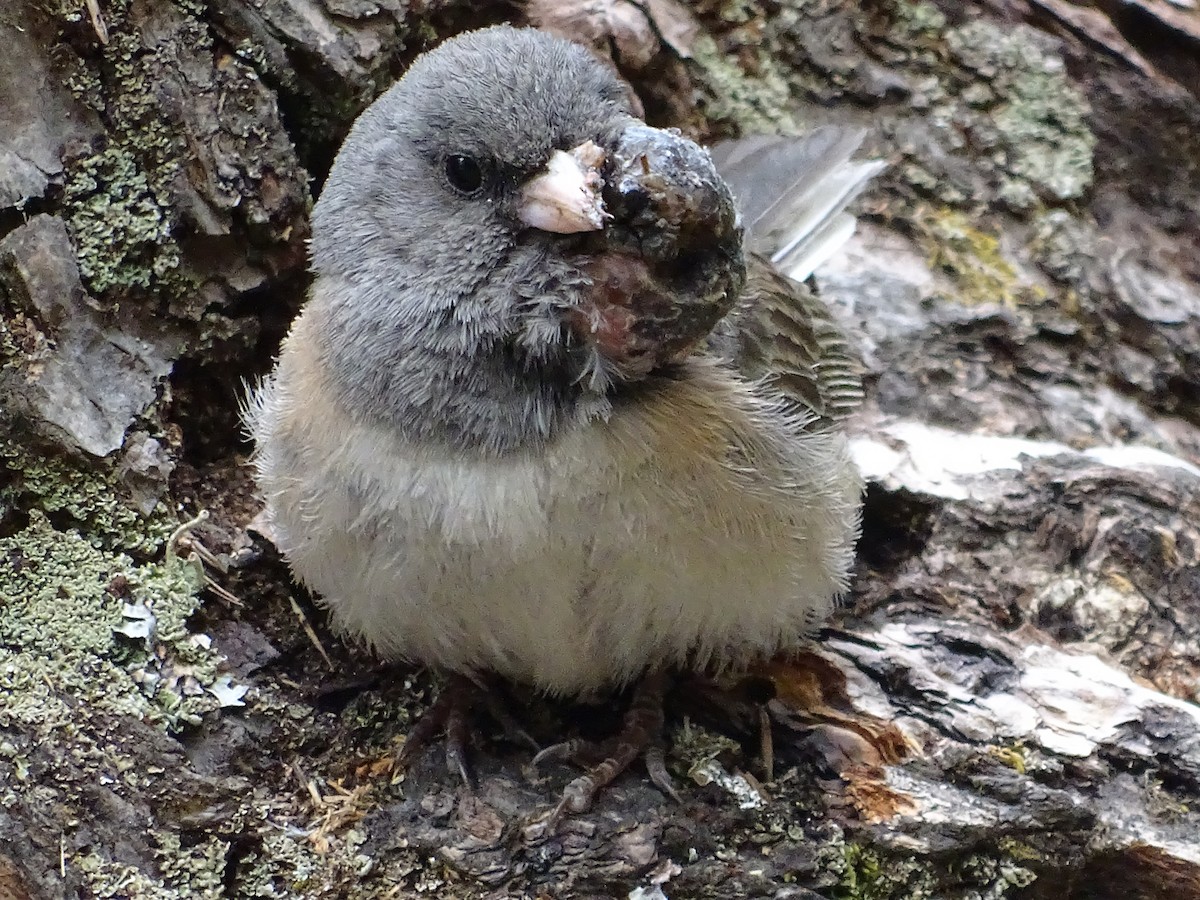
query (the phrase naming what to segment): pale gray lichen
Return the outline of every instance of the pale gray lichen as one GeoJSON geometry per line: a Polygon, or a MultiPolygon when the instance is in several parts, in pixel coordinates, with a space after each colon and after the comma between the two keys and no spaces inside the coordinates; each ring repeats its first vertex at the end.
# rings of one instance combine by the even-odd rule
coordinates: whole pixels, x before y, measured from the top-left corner
{"type": "Polygon", "coordinates": [[[93,546],[147,554],[156,552],[177,523],[165,505],[159,504],[147,515],[143,515],[126,494],[115,475],[107,471],[98,471],[64,457],[47,456],[17,441],[0,438],[0,475],[7,474],[11,477],[0,479],[0,521],[7,519],[14,510],[36,508],[58,520],[67,519],[93,546]]]}
{"type": "Polygon", "coordinates": [[[939,38],[944,32],[947,22],[945,15],[933,3],[923,2],[900,2],[893,5],[892,39],[907,45],[916,43],[923,38],[930,39],[939,38]]]}
{"type": "MultiPolygon", "coordinates": [[[[895,2],[887,4],[890,18],[886,44],[893,69],[903,74],[911,90],[910,106],[920,117],[897,127],[902,135],[914,127],[916,139],[901,140],[899,148],[907,157],[899,172],[903,180],[944,203],[1031,213],[1043,206],[1066,203],[1080,198],[1092,183],[1095,137],[1089,126],[1090,109],[1082,91],[1073,84],[1054,42],[1030,26],[1005,26],[979,17],[950,28],[944,15],[929,3],[895,2]],[[970,156],[970,170],[988,178],[985,193],[956,166],[945,164],[945,153],[970,156]]],[[[875,40],[873,27],[864,20],[859,31],[864,39],[875,40]]]]}
{"type": "Polygon", "coordinates": [[[220,658],[180,630],[139,642],[122,635],[126,606],[142,604],[165,623],[181,622],[197,608],[201,577],[191,564],[175,561],[137,566],[127,556],[103,552],[75,532],[56,530],[42,513],[34,511],[26,528],[0,540],[0,556],[9,563],[0,573],[0,645],[0,722],[18,723],[41,737],[65,728],[87,742],[86,729],[79,729],[79,708],[141,720],[170,730],[195,721],[204,713],[218,708],[218,700],[204,689],[215,679],[220,658]]]}
{"type": "Polygon", "coordinates": [[[976,855],[968,858],[957,867],[964,880],[975,887],[962,893],[963,900],[1001,900],[1012,895],[1015,890],[1032,884],[1036,879],[1036,874],[1031,870],[1020,865],[1013,860],[988,856],[976,855]]]}
{"type": "MultiPolygon", "coordinates": [[[[107,121],[111,144],[66,159],[62,207],[76,247],[81,276],[92,293],[140,291],[169,295],[194,288],[182,265],[182,252],[175,238],[176,218],[173,186],[188,155],[182,139],[164,117],[161,98],[154,94],[160,75],[154,53],[146,53],[140,35],[124,26],[128,0],[116,0],[104,6],[111,38],[103,50],[105,77],[83,64],[72,65],[68,84],[80,99],[97,109],[107,121]]],[[[185,19],[179,27],[183,37],[203,38],[205,30],[197,23],[185,19]]]]}
{"type": "Polygon", "coordinates": [[[200,841],[184,846],[177,833],[166,831],[155,836],[155,855],[164,884],[175,890],[177,895],[192,898],[217,898],[226,896],[223,876],[230,847],[228,842],[212,836],[200,841]]]}
{"type": "Polygon", "coordinates": [[[957,63],[987,80],[997,103],[979,114],[986,119],[972,124],[980,131],[991,122],[999,150],[998,165],[1007,175],[1000,185],[1001,198],[1020,209],[1032,208],[1039,197],[1055,203],[1078,198],[1092,182],[1095,139],[1086,122],[1090,110],[1082,93],[1069,82],[1062,59],[1043,47],[1043,37],[1025,27],[1006,28],[976,19],[946,33],[946,44],[957,63]]]}
{"type": "Polygon", "coordinates": [[[732,124],[737,130],[749,133],[794,132],[797,126],[789,112],[790,96],[787,80],[771,56],[760,48],[757,60],[758,73],[752,77],[732,59],[724,55],[710,35],[702,35],[692,48],[693,71],[701,87],[703,99],[701,103],[703,113],[710,122],[732,124]]]}
{"type": "MultiPolygon", "coordinates": [[[[0,727],[23,737],[0,746],[0,756],[14,773],[7,802],[46,802],[54,782],[21,778],[30,765],[23,744],[54,747],[57,755],[75,762],[81,775],[117,793],[132,791],[135,796],[147,791],[164,774],[138,762],[138,755],[122,743],[122,730],[113,728],[113,722],[138,721],[172,733],[218,710],[221,701],[210,692],[221,660],[206,641],[186,628],[186,620],[197,610],[203,577],[196,564],[171,556],[161,563],[138,564],[125,555],[104,550],[73,530],[58,530],[42,512],[34,510],[25,527],[0,540],[0,686],[0,727]]],[[[222,897],[227,844],[215,837],[184,846],[173,832],[147,821],[145,835],[130,837],[156,849],[158,873],[152,875],[89,846],[64,854],[64,864],[84,879],[92,896],[146,900],[222,897]]],[[[80,799],[72,794],[53,801],[69,807],[80,799]]]]}
{"type": "Polygon", "coordinates": [[[172,239],[172,219],[166,197],[152,185],[146,172],[140,169],[132,153],[124,147],[111,147],[103,151],[83,157],[69,166],[63,197],[69,227],[76,246],[81,274],[90,290],[101,294],[109,290],[151,289],[162,279],[179,269],[181,259],[179,249],[172,239]]]}
{"type": "Polygon", "coordinates": [[[229,843],[212,837],[184,846],[177,834],[167,831],[151,836],[159,871],[157,878],[135,867],[114,860],[106,859],[94,851],[72,855],[63,862],[82,875],[93,896],[118,900],[217,900],[225,896],[223,874],[229,849],[229,843]]]}
{"type": "MultiPolygon", "coordinates": [[[[64,860],[64,864],[69,864],[72,870],[81,874],[93,897],[99,900],[178,900],[179,895],[157,879],[148,875],[134,866],[107,859],[94,852],[73,855],[64,860]]],[[[221,894],[196,895],[199,900],[215,900],[221,894]]]]}
{"type": "Polygon", "coordinates": [[[1086,290],[1086,275],[1094,267],[1096,248],[1099,238],[1094,227],[1060,209],[1051,209],[1033,219],[1033,235],[1028,245],[1032,258],[1049,276],[1066,285],[1081,291],[1086,290]]]}
{"type": "Polygon", "coordinates": [[[992,853],[979,853],[962,860],[942,861],[864,845],[846,837],[837,827],[827,824],[823,827],[815,857],[816,868],[835,883],[830,895],[841,900],[998,900],[1010,897],[1036,880],[1036,873],[1025,865],[1040,858],[1032,848],[1011,839],[1001,840],[992,853]]]}
{"type": "Polygon", "coordinates": [[[683,771],[690,777],[708,764],[720,758],[738,758],[741,753],[740,743],[727,736],[708,730],[685,719],[681,726],[673,733],[671,741],[671,759],[680,763],[683,771]]]}
{"type": "Polygon", "coordinates": [[[262,846],[242,860],[240,868],[245,872],[239,877],[238,896],[247,898],[304,897],[325,897],[368,898],[380,896],[381,885],[379,881],[364,881],[361,876],[369,870],[373,860],[358,852],[366,837],[352,827],[340,836],[331,836],[328,843],[320,846],[308,839],[305,833],[290,829],[281,829],[263,835],[262,846]]]}

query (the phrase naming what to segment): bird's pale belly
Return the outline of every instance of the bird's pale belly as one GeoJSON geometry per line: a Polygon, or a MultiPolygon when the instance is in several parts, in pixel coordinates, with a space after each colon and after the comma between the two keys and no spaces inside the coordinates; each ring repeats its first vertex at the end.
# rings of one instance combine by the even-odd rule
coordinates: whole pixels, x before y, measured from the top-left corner
{"type": "Polygon", "coordinates": [[[403,445],[392,431],[355,423],[311,390],[304,405],[269,383],[248,415],[258,444],[259,480],[280,547],[297,576],[324,598],[336,623],[388,655],[460,671],[494,671],[557,693],[583,693],[628,681],[652,665],[728,665],[793,643],[826,612],[846,584],[856,532],[860,482],[840,434],[766,433],[752,390],[725,381],[718,369],[697,369],[694,376],[599,421],[573,429],[548,449],[490,459],[453,456],[442,449],[403,445]]]}
{"type": "Polygon", "coordinates": [[[306,464],[291,471],[283,456],[263,478],[279,544],[299,577],[323,596],[336,622],[386,654],[459,671],[494,671],[556,693],[577,694],[628,681],[652,665],[729,665],[792,643],[826,612],[845,584],[854,538],[858,480],[839,436],[809,436],[805,456],[823,477],[808,485],[755,485],[728,469],[698,442],[671,438],[672,452],[660,452],[655,435],[616,419],[582,429],[545,454],[486,461],[453,462],[424,453],[398,454],[386,434],[340,434],[343,451],[329,467],[306,464]]]}

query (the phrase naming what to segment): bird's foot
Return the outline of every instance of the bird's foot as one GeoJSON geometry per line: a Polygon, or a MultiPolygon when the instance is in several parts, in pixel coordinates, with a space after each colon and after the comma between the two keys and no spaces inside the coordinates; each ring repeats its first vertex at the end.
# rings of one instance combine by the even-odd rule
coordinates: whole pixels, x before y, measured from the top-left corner
{"type": "Polygon", "coordinates": [[[664,699],[670,682],[666,674],[656,673],[647,676],[637,687],[618,733],[604,742],[596,743],[580,739],[575,739],[550,746],[538,753],[530,763],[533,769],[545,761],[566,759],[586,763],[586,771],[567,785],[558,804],[536,824],[535,832],[543,834],[551,832],[564,815],[584,813],[590,809],[598,793],[610,784],[640,756],[644,756],[648,773],[654,785],[679,802],[679,796],[666,769],[664,757],[664,699]]]}
{"type": "Polygon", "coordinates": [[[395,767],[402,770],[407,768],[419,754],[430,747],[441,735],[444,743],[447,769],[451,777],[458,777],[466,787],[473,790],[476,785],[467,754],[472,743],[470,726],[473,712],[479,706],[484,707],[488,714],[503,730],[509,739],[538,751],[538,744],[515,720],[499,698],[485,686],[463,675],[450,675],[434,701],[409,732],[397,757],[395,767]]]}

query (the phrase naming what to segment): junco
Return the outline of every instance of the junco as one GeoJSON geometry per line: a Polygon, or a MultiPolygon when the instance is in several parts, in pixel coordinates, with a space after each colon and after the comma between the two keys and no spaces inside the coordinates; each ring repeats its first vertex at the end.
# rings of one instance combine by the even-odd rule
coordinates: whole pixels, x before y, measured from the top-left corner
{"type": "MultiPolygon", "coordinates": [[[[276,542],[297,576],[323,598],[336,625],[385,654],[469,677],[494,673],[555,695],[584,696],[676,669],[709,670],[744,664],[794,645],[845,591],[859,524],[861,484],[838,424],[858,401],[859,383],[849,347],[822,304],[743,246],[743,238],[801,272],[846,220],[838,215],[875,166],[847,161],[862,136],[827,128],[805,139],[762,138],[721,148],[715,158],[674,132],[653,130],[631,115],[623,83],[584,48],[537,31],[499,26],[455,37],[417,60],[404,77],[360,116],[345,141],[313,213],[312,294],[283,345],[276,368],[247,403],[258,476],[276,542]]],[[[567,806],[583,810],[596,790],[636,756],[637,747],[577,784],[567,806]]],[[[638,716],[662,698],[648,687],[634,706],[638,716]]]]}

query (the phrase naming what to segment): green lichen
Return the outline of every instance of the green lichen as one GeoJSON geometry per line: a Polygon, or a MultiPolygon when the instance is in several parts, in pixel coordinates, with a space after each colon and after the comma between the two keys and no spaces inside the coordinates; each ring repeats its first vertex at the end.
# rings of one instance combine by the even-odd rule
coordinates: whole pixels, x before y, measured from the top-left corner
{"type": "Polygon", "coordinates": [[[925,2],[900,2],[893,5],[890,33],[893,39],[906,45],[911,45],[924,38],[938,38],[943,34],[947,23],[945,15],[933,4],[925,2]]]}
{"type": "Polygon", "coordinates": [[[910,858],[884,858],[875,851],[855,843],[847,843],[842,847],[843,863],[834,895],[839,900],[924,900],[945,895],[938,892],[938,880],[929,864],[910,858]]]}
{"type": "Polygon", "coordinates": [[[0,280],[0,370],[19,366],[26,355],[22,352],[22,341],[21,336],[25,329],[22,322],[14,321],[17,314],[12,312],[12,306],[6,286],[0,280]]]}
{"type": "Polygon", "coordinates": [[[1014,863],[1033,863],[1045,861],[1045,855],[1026,842],[1010,837],[1006,837],[997,842],[997,848],[1008,860],[1014,863]]]}
{"type": "Polygon", "coordinates": [[[78,466],[63,457],[41,455],[24,444],[8,439],[0,439],[0,521],[6,520],[14,509],[36,508],[56,518],[65,517],[95,546],[143,554],[155,553],[177,524],[163,505],[159,505],[148,515],[143,515],[124,497],[119,481],[114,474],[78,466]]]}
{"type": "Polygon", "coordinates": [[[63,54],[59,60],[63,83],[79,102],[96,112],[104,112],[104,93],[103,84],[97,72],[86,64],[81,58],[73,54],[63,54]]]}
{"type": "MultiPolygon", "coordinates": [[[[95,852],[74,855],[67,860],[73,871],[81,873],[90,890],[90,895],[98,900],[178,900],[179,896],[175,891],[171,890],[160,880],[147,875],[134,866],[106,859],[95,852]]],[[[215,900],[220,894],[200,895],[205,900],[215,900]]]]}
{"type": "Polygon", "coordinates": [[[701,88],[700,106],[708,121],[733,126],[737,131],[747,133],[760,132],[764,133],[796,131],[796,124],[787,111],[790,104],[790,95],[786,79],[771,56],[760,48],[754,52],[756,74],[751,75],[731,57],[726,55],[710,36],[704,35],[698,39],[692,49],[693,72],[701,88]]]}
{"type": "MultiPolygon", "coordinates": [[[[92,293],[118,296],[130,292],[167,296],[194,288],[193,281],[183,271],[181,250],[175,238],[176,221],[172,188],[188,155],[182,139],[163,116],[160,99],[153,93],[160,78],[154,54],[146,54],[137,31],[123,27],[127,2],[123,0],[105,6],[110,34],[98,72],[81,65],[74,66],[66,80],[76,96],[96,109],[107,122],[111,144],[66,160],[62,211],[75,241],[81,274],[92,293]]],[[[186,40],[188,24],[180,27],[186,40]]]]}
{"type": "Polygon", "coordinates": [[[176,833],[167,831],[157,835],[155,839],[156,847],[155,854],[164,883],[177,891],[179,895],[194,898],[218,898],[226,896],[224,885],[224,872],[230,844],[213,836],[185,847],[176,833]]]}
{"type": "Polygon", "coordinates": [[[821,853],[823,867],[838,879],[832,895],[840,900],[1003,900],[1036,880],[1036,873],[1020,864],[1023,860],[1002,850],[997,855],[977,854],[955,863],[939,866],[936,862],[897,854],[889,854],[852,842],[840,844],[836,841],[830,843],[821,853]]]}
{"type": "Polygon", "coordinates": [[[87,15],[85,4],[76,0],[38,0],[36,6],[47,13],[68,23],[78,23],[84,21],[87,15]]]}
{"type": "Polygon", "coordinates": [[[44,737],[60,730],[90,744],[79,719],[79,708],[141,720],[171,730],[199,721],[202,714],[219,707],[217,699],[205,690],[216,681],[219,658],[184,630],[171,628],[196,611],[202,578],[191,565],[176,560],[139,566],[122,554],[105,553],[74,531],[57,531],[43,514],[34,511],[26,528],[0,541],[0,558],[7,561],[0,574],[0,665],[0,722],[18,723],[44,737]],[[160,621],[168,630],[157,631],[160,621]]]}
{"type": "Polygon", "coordinates": [[[837,900],[985,900],[999,900],[1013,896],[1036,879],[1036,874],[1025,864],[1045,861],[1035,848],[1011,837],[1002,838],[992,849],[962,858],[922,857],[898,850],[894,852],[848,840],[841,830],[827,825],[815,857],[817,867],[832,884],[830,895],[837,900]]]}
{"type": "Polygon", "coordinates": [[[944,38],[947,27],[947,18],[933,3],[904,0],[891,0],[879,6],[879,15],[886,15],[887,26],[881,30],[878,17],[862,16],[855,21],[859,39],[866,45],[882,43],[880,56],[887,66],[898,74],[902,74],[910,89],[908,104],[914,110],[927,111],[949,94],[949,82],[944,64],[944,38]]]}
{"type": "Polygon", "coordinates": [[[0,259],[0,372],[6,369],[20,371],[27,377],[36,377],[36,372],[41,363],[53,350],[53,341],[46,334],[36,315],[30,315],[30,300],[24,275],[18,271],[12,254],[6,252],[5,259],[0,259]]]}
{"type": "Polygon", "coordinates": [[[297,72],[292,69],[274,66],[268,52],[261,44],[249,38],[242,38],[233,47],[234,53],[255,71],[261,75],[269,75],[282,91],[293,92],[300,90],[300,84],[297,72]]]}
{"type": "MultiPolygon", "coordinates": [[[[54,757],[72,761],[82,777],[120,795],[127,789],[137,795],[154,789],[164,771],[141,764],[138,749],[125,744],[125,731],[115,723],[138,721],[171,733],[198,722],[221,705],[210,689],[216,681],[219,659],[203,636],[193,634],[184,624],[197,610],[203,577],[197,566],[169,555],[162,563],[139,564],[122,554],[105,551],[74,530],[58,530],[42,512],[33,511],[26,526],[0,541],[0,728],[23,737],[0,745],[0,756],[13,774],[2,802],[48,802],[67,807],[78,801],[76,786],[60,797],[52,796],[56,779],[29,778],[28,751],[21,746],[54,747],[54,757]]],[[[152,875],[89,846],[64,856],[64,864],[83,878],[92,896],[144,900],[221,897],[228,844],[215,837],[185,844],[169,830],[148,821],[146,834],[128,838],[154,849],[158,872],[152,875]]]]}
{"type": "Polygon", "coordinates": [[[1021,774],[1025,774],[1028,766],[1027,749],[1023,744],[1018,743],[1008,746],[1000,746],[992,747],[989,752],[994,757],[1021,774]]]}
{"type": "Polygon", "coordinates": [[[90,290],[99,294],[111,291],[149,290],[179,270],[181,259],[179,248],[171,237],[173,225],[168,198],[155,189],[130,152],[122,147],[111,147],[106,150],[83,158],[70,167],[64,189],[64,200],[68,222],[77,250],[81,274],[90,290]]]}
{"type": "MultiPolygon", "coordinates": [[[[363,880],[363,875],[369,871],[373,862],[358,851],[366,837],[352,828],[344,835],[316,844],[304,830],[264,821],[242,826],[255,828],[260,839],[254,850],[238,860],[237,896],[241,898],[316,898],[336,896],[354,900],[366,900],[384,895],[387,885],[381,878],[363,880]]],[[[70,868],[82,874],[94,897],[118,900],[215,900],[229,896],[224,882],[230,847],[228,842],[212,836],[198,842],[183,842],[179,835],[169,830],[149,835],[158,871],[155,877],[132,866],[106,858],[94,851],[69,856],[65,861],[70,868]]],[[[428,874],[414,878],[421,883],[416,889],[437,891],[446,882],[428,874]]],[[[419,865],[414,861],[410,867],[415,872],[419,865]]]]}
{"type": "Polygon", "coordinates": [[[380,884],[371,882],[362,883],[361,874],[371,865],[371,860],[357,852],[366,838],[360,833],[351,828],[345,835],[329,838],[328,844],[319,848],[309,840],[297,841],[293,836],[281,833],[265,835],[260,851],[241,861],[245,874],[239,878],[238,893],[240,897],[325,897],[329,896],[364,897],[378,896],[380,884]]]}
{"type": "Polygon", "coordinates": [[[95,897],[117,900],[215,900],[226,896],[222,877],[230,844],[215,838],[209,838],[185,847],[177,834],[168,831],[152,836],[160,877],[153,877],[134,867],[104,858],[95,852],[81,853],[69,859],[70,868],[81,873],[95,897]]]}
{"type": "MultiPolygon", "coordinates": [[[[997,169],[1002,175],[997,196],[1014,209],[1032,210],[1040,200],[1060,202],[1080,197],[1092,181],[1095,138],[1087,124],[1089,109],[1085,98],[1067,77],[1062,59],[1044,49],[1035,31],[1024,27],[1005,28],[977,19],[946,33],[946,45],[956,61],[971,73],[972,79],[984,78],[993,97],[970,96],[968,106],[979,107],[969,124],[975,138],[994,144],[997,169]]],[[[978,95],[981,82],[974,80],[971,85],[978,95]]]]}
{"type": "Polygon", "coordinates": [[[1161,821],[1171,823],[1182,823],[1190,813],[1192,808],[1189,804],[1171,793],[1164,785],[1162,780],[1148,773],[1144,773],[1140,779],[1147,799],[1147,808],[1155,818],[1161,821]]]}
{"type": "Polygon", "coordinates": [[[864,41],[883,42],[890,68],[904,79],[910,90],[909,105],[918,115],[913,139],[902,139],[899,148],[907,158],[897,170],[902,178],[923,194],[952,205],[986,205],[1023,214],[1080,199],[1093,181],[1093,152],[1096,140],[1088,124],[1090,111],[1084,94],[1072,83],[1054,44],[1034,28],[1002,25],[978,17],[951,29],[940,11],[928,3],[893,2],[888,5],[889,24],[881,39],[877,27],[864,20],[858,33],[864,41]],[[946,154],[970,157],[970,168],[946,164],[946,154]]]}
{"type": "Polygon", "coordinates": [[[677,763],[680,771],[695,779],[698,773],[709,763],[720,760],[727,762],[741,756],[741,746],[731,738],[708,730],[686,720],[672,735],[671,748],[671,757],[673,762],[677,763]]]}
{"type": "Polygon", "coordinates": [[[354,697],[341,713],[341,719],[349,731],[355,735],[357,749],[360,754],[383,753],[396,749],[390,744],[409,731],[413,723],[421,713],[420,706],[427,705],[431,695],[427,684],[423,683],[414,675],[407,675],[404,679],[402,691],[396,692],[407,701],[401,703],[395,693],[363,692],[354,697]],[[381,737],[385,743],[379,743],[381,737]]]}
{"type": "Polygon", "coordinates": [[[999,238],[978,228],[963,214],[947,207],[926,212],[916,219],[919,237],[929,256],[931,266],[950,276],[954,285],[953,300],[966,304],[999,303],[1012,306],[1032,297],[1032,293],[1002,253],[999,238]]]}
{"type": "Polygon", "coordinates": [[[1080,292],[1087,290],[1087,273],[1095,265],[1095,249],[1099,240],[1093,228],[1063,210],[1055,209],[1044,212],[1033,220],[1033,235],[1028,246],[1030,256],[1046,274],[1058,281],[1080,292]]]}
{"type": "Polygon", "coordinates": [[[820,3],[797,2],[783,5],[745,0],[717,4],[714,13],[723,24],[715,38],[706,35],[697,40],[692,49],[692,73],[701,93],[699,107],[710,123],[742,133],[797,133],[804,125],[797,117],[797,97],[825,98],[842,93],[855,76],[856,62],[843,49],[854,40],[851,30],[823,36],[836,47],[818,62],[805,48],[802,36],[812,26],[812,19],[825,13],[820,3]]]}
{"type": "MultiPolygon", "coordinates": [[[[333,81],[322,80],[319,85],[304,77],[284,55],[271,55],[266,47],[250,39],[241,39],[233,49],[238,58],[264,82],[272,87],[292,126],[289,130],[297,155],[307,165],[327,165],[327,161],[318,161],[335,150],[347,127],[373,100],[393,83],[395,75],[391,55],[401,49],[401,36],[398,32],[391,48],[380,47],[377,53],[355,60],[363,68],[355,72],[342,72],[343,77],[333,81]]],[[[405,23],[416,45],[433,45],[440,37],[425,20],[405,23]]],[[[264,132],[263,143],[270,139],[264,132]]]]}
{"type": "Polygon", "coordinates": [[[1032,884],[1036,879],[1036,874],[1011,859],[980,855],[975,855],[968,858],[953,869],[964,881],[976,887],[967,895],[973,900],[1001,900],[1012,895],[1014,891],[1032,884]]]}

